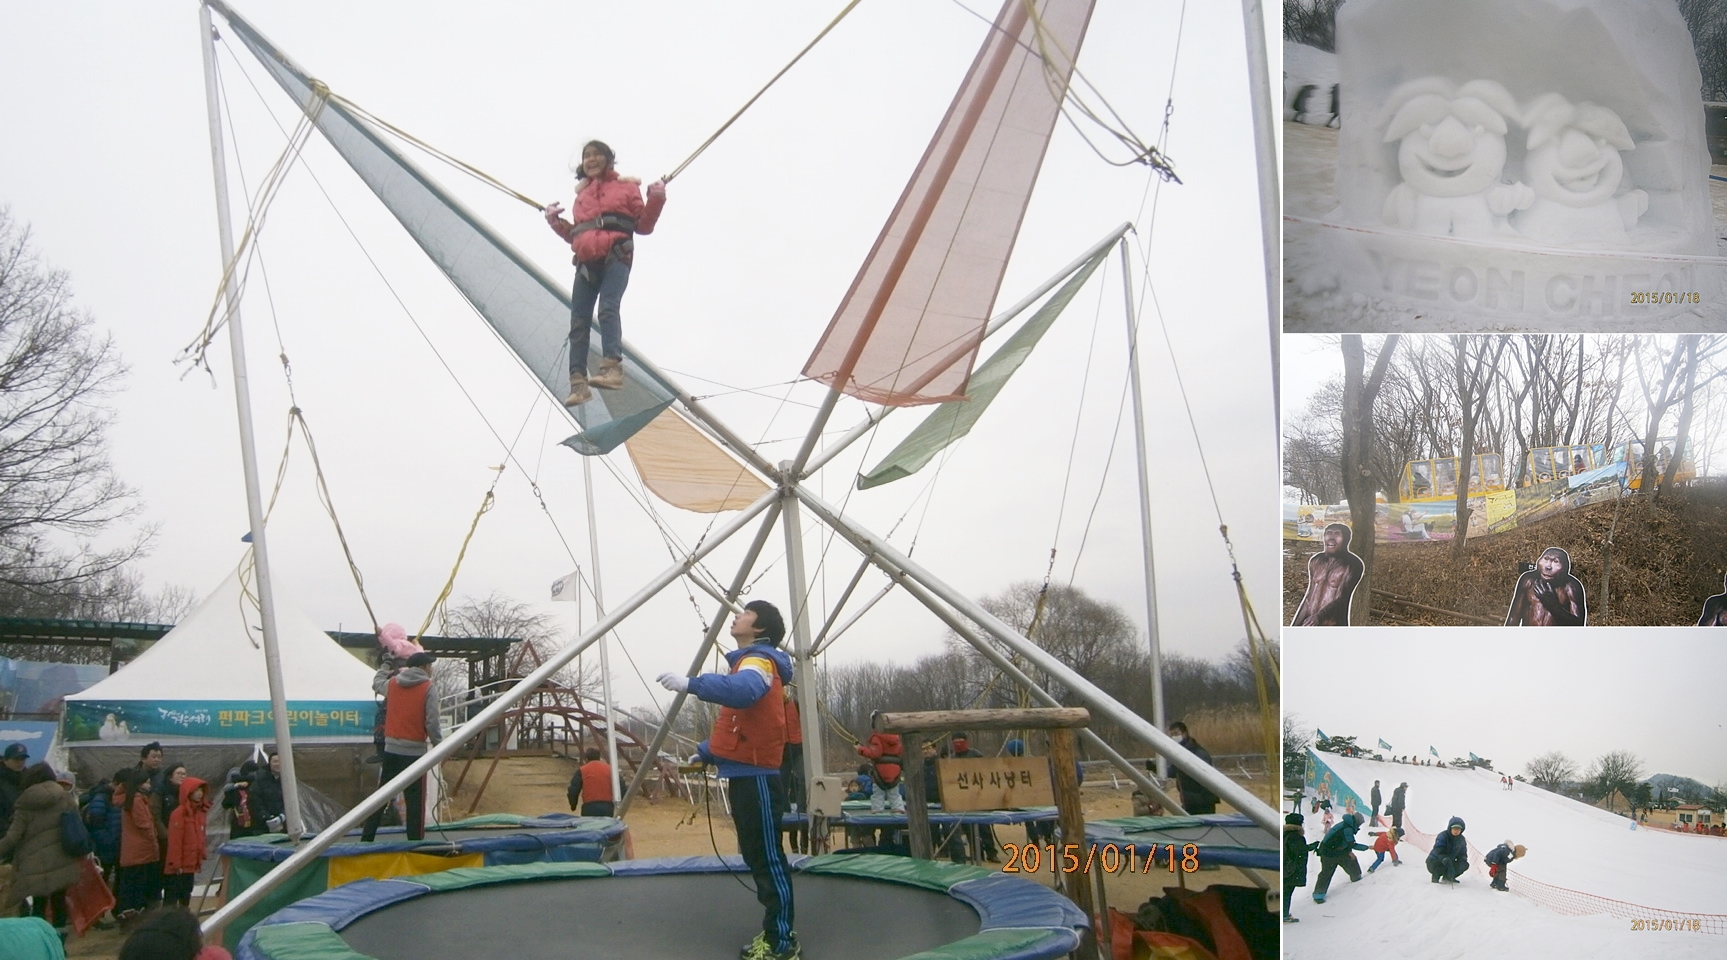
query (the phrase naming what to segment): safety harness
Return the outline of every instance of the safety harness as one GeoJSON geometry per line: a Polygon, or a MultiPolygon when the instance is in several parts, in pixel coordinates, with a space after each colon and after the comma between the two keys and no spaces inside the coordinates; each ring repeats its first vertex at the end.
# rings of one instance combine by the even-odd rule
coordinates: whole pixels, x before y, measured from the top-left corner
{"type": "MultiPolygon", "coordinates": [[[[604,230],[624,234],[614,241],[601,265],[606,266],[633,254],[633,235],[636,229],[636,219],[618,213],[604,213],[596,218],[574,224],[570,236],[572,244],[579,235],[592,230],[604,230]]],[[[587,281],[597,285],[600,279],[592,272],[593,263],[584,263],[578,260],[575,265],[587,281]]]]}

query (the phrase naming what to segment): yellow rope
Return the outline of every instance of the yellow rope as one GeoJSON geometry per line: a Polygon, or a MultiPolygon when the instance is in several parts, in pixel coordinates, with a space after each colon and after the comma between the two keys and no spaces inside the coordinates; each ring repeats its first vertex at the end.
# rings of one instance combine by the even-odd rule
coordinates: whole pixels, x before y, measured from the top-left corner
{"type": "Polygon", "coordinates": [[[417,640],[423,637],[433,621],[444,607],[452,591],[455,580],[469,545],[481,519],[493,507],[495,500],[494,491],[505,467],[493,468],[498,471],[498,477],[494,479],[492,487],[488,489],[464,539],[455,562],[443,587],[412,639],[417,640]]]}
{"type": "MultiPolygon", "coordinates": [[[[384,129],[406,142],[484,183],[538,210],[544,208],[543,204],[510,187],[488,173],[433,146],[399,127],[384,120],[342,95],[328,93],[329,99],[366,121],[384,129]]],[[[322,84],[312,81],[321,88],[322,84]]]]}
{"type": "Polygon", "coordinates": [[[786,73],[806,54],[843,20],[862,0],[851,0],[825,28],[735,113],[685,160],[670,173],[661,178],[663,182],[669,182],[677,176],[714,142],[786,73]]]}

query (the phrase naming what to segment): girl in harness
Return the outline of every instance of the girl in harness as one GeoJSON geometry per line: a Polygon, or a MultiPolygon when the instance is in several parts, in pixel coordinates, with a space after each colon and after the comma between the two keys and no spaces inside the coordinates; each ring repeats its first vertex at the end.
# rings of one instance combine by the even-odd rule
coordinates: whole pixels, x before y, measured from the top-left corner
{"type": "Polygon", "coordinates": [[[575,223],[564,219],[561,204],[553,201],[543,211],[549,226],[571,246],[577,269],[571,296],[570,391],[564,405],[575,408],[591,398],[590,386],[616,390],[623,385],[620,301],[627,287],[633,258],[633,234],[651,234],[665,202],[665,185],[661,180],[649,185],[644,205],[637,178],[620,178],[614,167],[615,155],[609,146],[595,139],[584,146],[578,172],[579,184],[570,214],[575,223]],[[602,358],[592,378],[588,373],[590,333],[597,305],[602,358]]]}

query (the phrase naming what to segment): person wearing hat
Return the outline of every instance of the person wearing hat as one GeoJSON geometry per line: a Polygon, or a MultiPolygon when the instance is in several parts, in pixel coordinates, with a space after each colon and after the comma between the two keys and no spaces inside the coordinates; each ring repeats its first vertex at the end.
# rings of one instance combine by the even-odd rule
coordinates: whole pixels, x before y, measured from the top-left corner
{"type": "Polygon", "coordinates": [[[22,789],[22,775],[29,757],[28,749],[22,744],[14,742],[7,746],[0,756],[0,837],[9,827],[15,804],[22,789]]]}
{"type": "MultiPolygon", "coordinates": [[[[430,671],[437,657],[423,650],[412,655],[398,671],[389,661],[378,669],[373,682],[374,691],[385,696],[385,753],[380,772],[380,785],[387,783],[408,768],[428,751],[428,744],[438,744],[442,738],[438,706],[430,671]]],[[[407,836],[410,841],[421,841],[425,835],[424,775],[404,788],[407,836]]],[[[362,834],[362,842],[373,842],[387,805],[378,808],[366,822],[362,834]]]]}
{"type": "Polygon", "coordinates": [[[1463,835],[1466,825],[1462,818],[1453,816],[1449,821],[1446,830],[1436,837],[1434,845],[1426,862],[1433,883],[1458,883],[1461,876],[1467,869],[1467,841],[1463,835]]]}
{"type": "Polygon", "coordinates": [[[1303,815],[1297,812],[1286,815],[1283,830],[1283,860],[1282,864],[1283,896],[1282,920],[1286,923],[1300,922],[1289,913],[1294,890],[1307,885],[1308,854],[1319,845],[1305,840],[1303,815]]]}
{"type": "Polygon", "coordinates": [[[1490,886],[1497,891],[1508,892],[1508,871],[1509,863],[1524,856],[1526,852],[1525,846],[1513,844],[1511,840],[1505,840],[1502,844],[1496,847],[1486,855],[1484,859],[1489,868],[1489,873],[1492,880],[1490,886]]]}

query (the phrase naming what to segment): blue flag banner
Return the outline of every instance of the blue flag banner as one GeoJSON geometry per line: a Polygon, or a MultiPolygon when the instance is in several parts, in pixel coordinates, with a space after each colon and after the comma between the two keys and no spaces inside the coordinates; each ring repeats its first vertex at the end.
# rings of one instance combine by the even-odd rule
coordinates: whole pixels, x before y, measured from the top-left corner
{"type": "Polygon", "coordinates": [[[1480,762],[1481,758],[1480,758],[1472,752],[1469,752],[1469,759],[1473,762],[1480,762]]]}
{"type": "Polygon", "coordinates": [[[1322,729],[1316,728],[1316,732],[1319,739],[1324,740],[1330,739],[1323,731],[1322,729]]]}
{"type": "Polygon", "coordinates": [[[1430,754],[1436,758],[1440,756],[1436,750],[1430,744],[1430,754]]]}
{"type": "Polygon", "coordinates": [[[1391,745],[1382,739],[1378,739],[1378,746],[1383,749],[1388,750],[1394,749],[1391,745]]]}

